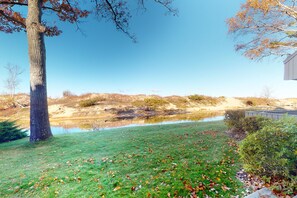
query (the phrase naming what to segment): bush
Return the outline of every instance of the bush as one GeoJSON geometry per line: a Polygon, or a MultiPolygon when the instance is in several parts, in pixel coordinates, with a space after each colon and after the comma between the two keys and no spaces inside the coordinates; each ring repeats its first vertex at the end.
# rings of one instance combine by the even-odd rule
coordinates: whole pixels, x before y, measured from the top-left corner
{"type": "Polygon", "coordinates": [[[221,99],[217,98],[208,96],[200,95],[192,95],[188,96],[189,99],[194,102],[202,104],[207,104],[214,105],[218,104],[221,100],[226,100],[223,98],[219,98],[221,99]]]}
{"type": "Polygon", "coordinates": [[[253,101],[249,100],[248,100],[244,103],[248,106],[254,106],[254,105],[253,101]]]}
{"type": "Polygon", "coordinates": [[[164,98],[166,99],[166,100],[174,105],[178,108],[183,108],[181,109],[187,108],[187,107],[189,103],[188,99],[180,96],[169,96],[164,98]]]}
{"type": "Polygon", "coordinates": [[[225,117],[224,121],[228,128],[232,136],[236,139],[241,140],[245,138],[247,134],[251,134],[263,128],[263,127],[271,122],[271,119],[264,117],[260,116],[252,117],[245,117],[245,111],[243,110],[229,110],[225,112],[225,117]]]}
{"type": "Polygon", "coordinates": [[[0,143],[6,142],[19,139],[26,137],[27,137],[26,131],[20,128],[16,124],[14,121],[2,121],[4,122],[0,122],[0,143]]]}
{"type": "Polygon", "coordinates": [[[272,121],[271,119],[261,116],[254,116],[250,117],[245,117],[242,121],[242,129],[249,134],[250,134],[262,129],[262,128],[270,122],[272,121]]]}
{"type": "Polygon", "coordinates": [[[240,145],[239,150],[240,157],[243,163],[245,170],[252,173],[262,176],[278,178],[290,178],[290,175],[296,175],[297,157],[297,124],[294,118],[286,117],[282,119],[277,121],[272,121],[268,123],[260,130],[250,135],[248,135],[246,139],[244,139],[240,145]]]}
{"type": "Polygon", "coordinates": [[[146,98],[143,100],[138,100],[133,102],[132,105],[137,107],[144,108],[150,110],[155,110],[161,108],[165,105],[169,103],[165,100],[161,98],[157,98],[151,97],[153,98],[146,98]]]}
{"type": "Polygon", "coordinates": [[[88,107],[96,105],[99,100],[97,99],[99,98],[93,98],[85,100],[79,102],[79,106],[82,107],[88,107]]]}
{"type": "Polygon", "coordinates": [[[243,132],[244,131],[243,126],[243,120],[245,117],[245,111],[243,110],[228,110],[225,112],[225,116],[224,121],[228,128],[228,129],[232,129],[239,132],[243,132]]]}

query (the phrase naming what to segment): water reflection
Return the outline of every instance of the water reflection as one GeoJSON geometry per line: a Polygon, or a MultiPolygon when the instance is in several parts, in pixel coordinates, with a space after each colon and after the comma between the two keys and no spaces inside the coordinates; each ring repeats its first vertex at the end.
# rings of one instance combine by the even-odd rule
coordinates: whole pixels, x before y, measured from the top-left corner
{"type": "Polygon", "coordinates": [[[141,118],[133,119],[116,119],[104,120],[100,119],[78,120],[67,120],[56,122],[52,122],[52,130],[53,134],[63,134],[81,132],[92,131],[107,130],[116,128],[129,127],[139,126],[158,125],[172,124],[193,122],[197,121],[201,122],[216,121],[223,120],[224,116],[216,114],[202,114],[205,116],[199,115],[185,115],[165,116],[161,116],[151,117],[144,119],[145,118],[139,119],[141,118]]]}
{"type": "Polygon", "coordinates": [[[114,118],[110,119],[89,119],[85,120],[77,119],[52,120],[51,121],[51,127],[53,135],[61,134],[65,134],[83,132],[105,130],[110,130],[108,129],[127,127],[140,126],[157,125],[161,124],[162,125],[168,124],[183,123],[193,122],[197,121],[201,122],[216,121],[223,120],[224,116],[219,112],[202,112],[204,113],[189,114],[185,114],[165,116],[160,116],[148,117],[129,119],[118,119],[114,118]]]}
{"type": "Polygon", "coordinates": [[[51,127],[52,132],[54,135],[63,134],[77,133],[82,132],[88,132],[91,130],[89,129],[74,128],[70,128],[58,127],[52,126],[54,127],[51,127]]]}

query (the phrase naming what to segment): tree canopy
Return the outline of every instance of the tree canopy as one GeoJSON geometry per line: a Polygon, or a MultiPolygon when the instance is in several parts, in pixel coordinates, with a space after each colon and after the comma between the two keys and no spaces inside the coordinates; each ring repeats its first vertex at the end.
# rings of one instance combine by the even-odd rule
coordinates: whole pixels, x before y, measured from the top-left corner
{"type": "MultiPolygon", "coordinates": [[[[131,39],[135,41],[135,36],[129,32],[129,21],[132,16],[130,12],[131,6],[127,0],[40,0],[0,0],[0,31],[7,33],[19,32],[23,31],[27,33],[28,45],[28,50],[30,65],[30,142],[34,142],[49,139],[52,135],[50,127],[47,99],[46,66],[46,49],[44,40],[44,36],[59,36],[62,32],[56,24],[55,19],[59,21],[75,24],[79,28],[78,24],[83,19],[93,14],[98,18],[104,18],[114,23],[115,27],[128,35],[131,39]]],[[[176,14],[176,10],[171,7],[172,0],[150,0],[166,8],[170,12],[176,14]]],[[[143,10],[148,0],[139,0],[132,2],[143,10]]]]}
{"type": "Polygon", "coordinates": [[[238,42],[236,45],[236,50],[240,51],[246,56],[251,59],[260,59],[272,55],[279,56],[288,55],[297,49],[297,13],[296,0],[246,0],[246,3],[242,4],[240,9],[234,17],[228,19],[227,23],[229,27],[229,32],[235,35],[235,37],[238,42]]]}
{"type": "MultiPolygon", "coordinates": [[[[128,35],[131,39],[135,40],[135,36],[129,32],[129,21],[132,16],[128,5],[128,1],[120,0],[90,0],[90,2],[85,0],[42,0],[42,4],[41,7],[43,14],[49,14],[51,19],[55,15],[59,21],[74,23],[79,28],[79,23],[82,19],[87,17],[92,14],[99,18],[104,18],[113,22],[117,29],[128,35]]],[[[28,6],[28,0],[0,0],[0,31],[8,33],[26,31],[26,18],[25,13],[22,13],[20,7],[24,7],[28,6]]],[[[62,33],[61,29],[51,21],[47,20],[43,18],[39,29],[47,36],[57,36],[62,33]]],[[[177,10],[170,6],[174,0],[151,0],[166,8],[170,12],[177,15],[177,10]]],[[[146,0],[137,0],[138,7],[145,10],[146,0]]]]}

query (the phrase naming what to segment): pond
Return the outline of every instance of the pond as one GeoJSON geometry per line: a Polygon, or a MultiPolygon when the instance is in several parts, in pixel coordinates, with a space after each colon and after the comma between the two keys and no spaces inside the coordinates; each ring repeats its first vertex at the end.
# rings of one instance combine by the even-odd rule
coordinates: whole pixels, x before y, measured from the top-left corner
{"type": "Polygon", "coordinates": [[[132,127],[141,126],[160,125],[173,124],[183,123],[196,122],[200,122],[219,121],[224,119],[224,116],[220,115],[210,115],[207,117],[184,117],[180,115],[178,116],[174,115],[176,116],[154,117],[138,119],[125,119],[117,120],[119,119],[105,120],[92,119],[88,120],[61,120],[58,122],[52,122],[51,130],[54,135],[75,133],[84,132],[97,131],[108,130],[118,128],[132,127]]]}

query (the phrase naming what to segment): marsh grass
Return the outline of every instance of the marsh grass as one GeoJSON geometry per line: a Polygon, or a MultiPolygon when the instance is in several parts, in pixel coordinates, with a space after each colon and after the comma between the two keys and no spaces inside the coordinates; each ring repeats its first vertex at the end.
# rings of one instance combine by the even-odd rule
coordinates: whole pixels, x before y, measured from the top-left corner
{"type": "Polygon", "coordinates": [[[209,123],[193,123],[126,128],[96,132],[62,135],[56,136],[48,141],[35,144],[29,144],[27,138],[13,142],[0,144],[0,185],[0,197],[172,197],[177,196],[187,197],[191,195],[215,197],[219,196],[228,197],[242,193],[241,184],[235,177],[238,165],[237,145],[224,135],[226,128],[222,122],[211,122],[209,123]]]}

